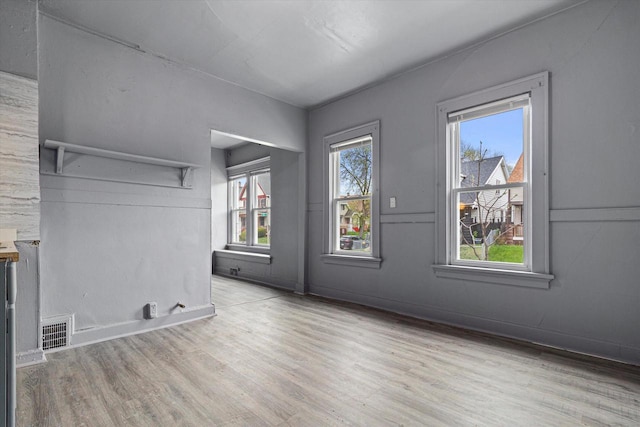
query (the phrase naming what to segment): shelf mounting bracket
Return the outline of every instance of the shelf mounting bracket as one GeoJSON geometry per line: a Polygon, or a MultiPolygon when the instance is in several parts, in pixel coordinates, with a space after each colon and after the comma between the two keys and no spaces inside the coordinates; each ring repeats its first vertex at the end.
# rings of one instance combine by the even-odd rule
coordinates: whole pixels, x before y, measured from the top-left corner
{"type": "Polygon", "coordinates": [[[57,147],[56,168],[56,173],[58,174],[62,174],[63,172],[64,155],[65,149],[64,147],[57,147]]]}
{"type": "Polygon", "coordinates": [[[181,171],[181,186],[184,187],[191,187],[192,185],[191,180],[192,182],[192,174],[193,168],[191,167],[185,167],[180,169],[181,171]]]}

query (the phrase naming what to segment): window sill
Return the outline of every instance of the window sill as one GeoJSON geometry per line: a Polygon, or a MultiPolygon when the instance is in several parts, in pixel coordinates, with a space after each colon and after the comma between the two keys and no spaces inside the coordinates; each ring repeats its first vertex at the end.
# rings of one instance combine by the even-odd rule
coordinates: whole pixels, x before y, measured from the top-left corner
{"type": "Polygon", "coordinates": [[[239,244],[227,244],[225,249],[228,250],[240,252],[251,253],[270,254],[270,247],[266,246],[250,246],[239,244]]]}
{"type": "Polygon", "coordinates": [[[330,254],[325,254],[321,256],[323,262],[327,264],[332,264],[348,266],[370,268],[379,269],[382,261],[382,259],[380,258],[357,256],[346,255],[330,254]]]}
{"type": "Polygon", "coordinates": [[[463,280],[496,284],[526,287],[544,289],[549,289],[550,285],[550,281],[554,279],[554,275],[519,271],[471,267],[467,266],[447,265],[431,265],[437,277],[442,278],[463,280]]]}
{"type": "Polygon", "coordinates": [[[215,256],[221,258],[252,262],[264,264],[271,264],[271,256],[268,254],[259,253],[242,251],[224,249],[222,250],[217,250],[214,252],[215,256]]]}

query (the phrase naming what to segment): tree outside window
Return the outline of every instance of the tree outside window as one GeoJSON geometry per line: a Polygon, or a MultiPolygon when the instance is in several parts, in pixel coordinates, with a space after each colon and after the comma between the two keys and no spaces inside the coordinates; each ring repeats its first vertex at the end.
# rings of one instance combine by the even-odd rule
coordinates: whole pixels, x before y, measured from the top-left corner
{"type": "Polygon", "coordinates": [[[450,125],[453,145],[458,154],[456,168],[459,178],[452,192],[457,208],[457,221],[458,225],[453,257],[458,260],[523,264],[525,247],[522,210],[524,199],[516,197],[522,194],[526,185],[521,168],[516,170],[516,165],[523,156],[527,137],[525,130],[529,116],[529,96],[520,96],[504,101],[474,108],[471,112],[458,112],[451,114],[450,125]]]}
{"type": "Polygon", "coordinates": [[[336,250],[346,250],[367,253],[371,253],[371,194],[372,172],[372,149],[370,136],[350,141],[342,142],[331,147],[331,154],[334,165],[334,201],[336,208],[336,216],[335,223],[339,237],[336,242],[336,250]]]}
{"type": "Polygon", "coordinates": [[[553,275],[549,273],[548,133],[549,72],[544,72],[437,103],[438,134],[436,157],[437,188],[436,221],[436,260],[432,267],[437,277],[450,279],[539,288],[548,288],[553,275]]]}

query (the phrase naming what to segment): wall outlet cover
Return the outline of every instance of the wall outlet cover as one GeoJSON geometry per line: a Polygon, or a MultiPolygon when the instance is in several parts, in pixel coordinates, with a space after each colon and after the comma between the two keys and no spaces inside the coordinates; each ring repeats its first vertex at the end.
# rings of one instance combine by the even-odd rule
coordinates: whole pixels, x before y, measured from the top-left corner
{"type": "Polygon", "coordinates": [[[157,316],[157,303],[155,302],[149,302],[145,307],[145,318],[150,319],[156,318],[157,316]]]}

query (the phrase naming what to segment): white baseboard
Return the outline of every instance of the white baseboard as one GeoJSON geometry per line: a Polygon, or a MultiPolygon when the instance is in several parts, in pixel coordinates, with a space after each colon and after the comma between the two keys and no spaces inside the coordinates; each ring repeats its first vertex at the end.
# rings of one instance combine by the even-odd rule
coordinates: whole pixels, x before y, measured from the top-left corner
{"type": "Polygon", "coordinates": [[[206,318],[215,316],[215,306],[212,304],[199,307],[183,312],[151,319],[138,320],[114,325],[77,331],[72,334],[70,345],[66,349],[82,346],[118,338],[151,331],[206,318]]]}
{"type": "Polygon", "coordinates": [[[29,366],[46,362],[46,357],[42,349],[35,349],[24,352],[18,353],[16,356],[16,364],[17,368],[29,366]]]}

